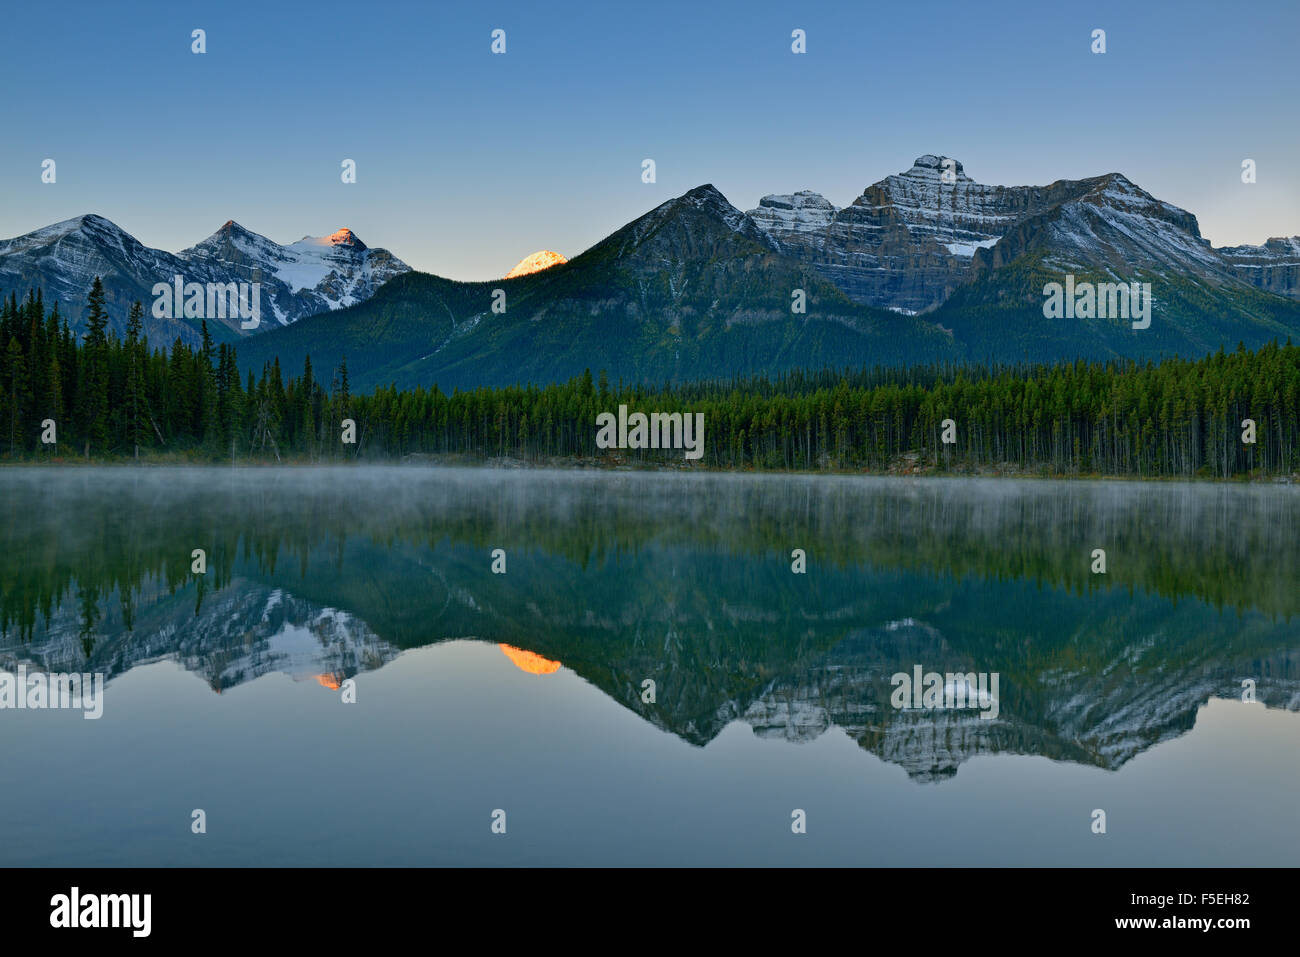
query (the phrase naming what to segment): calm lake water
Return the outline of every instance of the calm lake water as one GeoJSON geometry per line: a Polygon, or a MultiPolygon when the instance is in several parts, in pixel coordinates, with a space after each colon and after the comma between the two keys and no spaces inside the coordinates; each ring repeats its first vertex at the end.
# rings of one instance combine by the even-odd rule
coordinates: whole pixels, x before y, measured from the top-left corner
{"type": "Polygon", "coordinates": [[[0,681],[20,673],[100,673],[106,677],[97,721],[74,709],[0,709],[0,865],[844,864],[1292,865],[1300,854],[1300,490],[1294,487],[396,468],[380,469],[7,469],[0,471],[0,681]],[[940,673],[939,708],[896,696],[893,675],[940,673]],[[947,675],[997,676],[996,692],[963,704],[964,680],[947,675]],[[206,834],[191,833],[193,810],[206,812],[206,834]],[[1093,833],[1094,810],[1105,811],[1106,833],[1093,833]],[[194,549],[204,550],[205,573],[193,573],[194,549]]]}

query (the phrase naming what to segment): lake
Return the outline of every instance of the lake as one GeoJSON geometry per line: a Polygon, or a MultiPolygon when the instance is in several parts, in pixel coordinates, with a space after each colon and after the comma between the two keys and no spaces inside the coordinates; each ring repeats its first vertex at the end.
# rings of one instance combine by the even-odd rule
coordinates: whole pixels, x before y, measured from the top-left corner
{"type": "Polygon", "coordinates": [[[7,468],[0,471],[0,671],[14,697],[0,712],[0,865],[729,865],[1291,865],[1300,855],[1300,491],[1293,486],[467,469],[394,468],[7,468]],[[30,675],[103,675],[96,709],[40,706],[30,675]]]}

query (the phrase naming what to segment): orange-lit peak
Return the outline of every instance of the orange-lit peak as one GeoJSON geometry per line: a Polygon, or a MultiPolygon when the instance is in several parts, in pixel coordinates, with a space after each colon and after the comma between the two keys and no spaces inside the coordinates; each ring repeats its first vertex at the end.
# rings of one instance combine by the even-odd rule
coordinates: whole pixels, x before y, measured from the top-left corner
{"type": "Polygon", "coordinates": [[[334,690],[338,690],[342,685],[333,674],[318,674],[315,677],[318,683],[324,687],[334,690]]]}
{"type": "Polygon", "coordinates": [[[567,259],[563,255],[547,250],[542,250],[531,255],[522,260],[505,275],[506,279],[522,276],[541,271],[556,265],[566,263],[567,259]]]}
{"type": "Polygon", "coordinates": [[[509,660],[521,670],[531,674],[542,675],[547,675],[558,671],[561,666],[560,662],[547,659],[532,652],[503,643],[498,646],[509,660]]]}

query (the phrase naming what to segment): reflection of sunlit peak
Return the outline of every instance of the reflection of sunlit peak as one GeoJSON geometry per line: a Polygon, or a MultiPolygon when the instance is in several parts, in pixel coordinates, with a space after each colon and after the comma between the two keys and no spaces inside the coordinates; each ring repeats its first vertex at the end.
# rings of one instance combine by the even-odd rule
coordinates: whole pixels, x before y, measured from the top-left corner
{"type": "Polygon", "coordinates": [[[324,673],[314,676],[318,683],[324,687],[334,690],[338,690],[341,686],[339,680],[332,674],[328,673],[324,673]]]}
{"type": "Polygon", "coordinates": [[[498,646],[510,661],[521,670],[531,674],[542,675],[547,675],[558,671],[561,666],[561,662],[548,659],[529,651],[503,643],[498,646]]]}

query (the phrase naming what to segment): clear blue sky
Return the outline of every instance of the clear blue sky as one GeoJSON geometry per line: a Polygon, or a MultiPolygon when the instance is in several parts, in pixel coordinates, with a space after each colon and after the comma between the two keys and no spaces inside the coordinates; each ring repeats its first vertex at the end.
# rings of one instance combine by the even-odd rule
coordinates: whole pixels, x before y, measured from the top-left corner
{"type": "Polygon", "coordinates": [[[1155,195],[1192,211],[1216,246],[1300,233],[1300,2],[899,2],[550,2],[538,3],[127,3],[13,4],[6,10],[0,142],[0,238],[87,212],[104,214],[148,245],[175,251],[197,242],[230,218],[281,243],[349,227],[368,244],[387,248],[416,268],[462,279],[495,278],[532,251],[549,247],[570,257],[667,198],[709,181],[743,210],[767,193],[815,189],[840,206],[924,152],[955,156],[978,181],[1020,185],[1120,171],[1155,195]],[[1258,161],[1258,183],[1240,183],[1240,163],[1247,156],[1258,161]],[[490,31],[507,30],[507,54],[490,54],[490,31]],[[342,159],[358,161],[358,183],[339,182],[342,159]],[[191,54],[191,29],[207,31],[207,54],[191,54]],[[808,53],[791,54],[790,32],[807,30],[808,53]],[[1092,29],[1106,29],[1108,53],[1090,53],[1092,29]],[[57,160],[57,184],[40,183],[40,163],[57,160]],[[640,163],[655,158],[659,182],[642,184],[640,163]]]}

